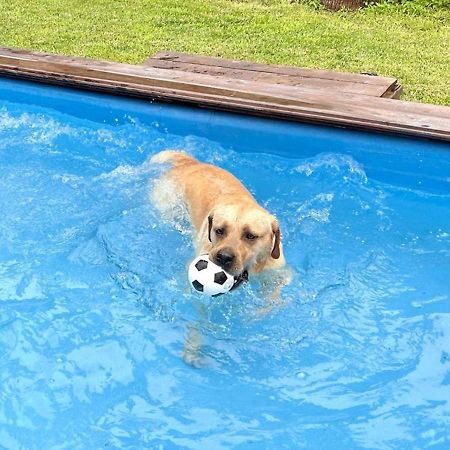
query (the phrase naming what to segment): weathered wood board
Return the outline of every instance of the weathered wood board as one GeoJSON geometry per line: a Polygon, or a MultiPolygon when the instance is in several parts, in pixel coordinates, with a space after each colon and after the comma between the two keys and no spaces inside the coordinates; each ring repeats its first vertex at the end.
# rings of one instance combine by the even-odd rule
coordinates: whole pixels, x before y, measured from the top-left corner
{"type": "Polygon", "coordinates": [[[400,98],[402,87],[395,78],[361,74],[357,74],[315,69],[309,69],[277,65],[272,65],[232,60],[173,52],[160,52],[145,61],[145,66],[173,70],[178,70],[195,73],[274,84],[312,88],[317,90],[321,90],[325,93],[340,92],[389,98],[400,98]]]}
{"type": "Polygon", "coordinates": [[[0,48],[0,75],[31,80],[41,82],[156,100],[179,102],[204,107],[289,120],[399,134],[450,141],[450,108],[350,93],[336,92],[325,94],[317,89],[300,86],[277,85],[251,80],[245,80],[151,67],[77,58],[5,48],[0,48]]]}

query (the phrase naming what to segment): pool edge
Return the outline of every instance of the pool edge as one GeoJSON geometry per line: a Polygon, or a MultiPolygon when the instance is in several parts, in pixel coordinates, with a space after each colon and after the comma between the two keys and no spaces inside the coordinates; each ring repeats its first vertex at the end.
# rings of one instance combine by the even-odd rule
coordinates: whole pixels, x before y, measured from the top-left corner
{"type": "Polygon", "coordinates": [[[425,104],[382,98],[371,98],[354,94],[332,93],[328,94],[304,87],[277,87],[275,93],[272,85],[184,72],[136,65],[65,56],[0,47],[0,76],[23,79],[43,83],[144,99],[180,103],[237,113],[361,130],[432,139],[450,142],[450,107],[425,104]]]}

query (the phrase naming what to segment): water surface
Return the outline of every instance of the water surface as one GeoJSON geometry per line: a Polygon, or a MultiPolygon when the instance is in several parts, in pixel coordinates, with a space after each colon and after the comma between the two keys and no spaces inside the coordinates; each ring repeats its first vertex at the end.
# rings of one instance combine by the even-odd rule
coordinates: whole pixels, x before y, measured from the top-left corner
{"type": "Polygon", "coordinates": [[[254,449],[450,448],[450,152],[441,144],[255,119],[94,95],[9,81],[0,81],[0,449],[162,448],[254,449]],[[200,159],[220,165],[238,176],[265,207],[278,216],[283,234],[286,257],[295,272],[294,282],[282,292],[284,304],[262,317],[257,312],[263,304],[255,281],[228,295],[211,300],[198,297],[186,288],[186,264],[193,256],[189,224],[182,217],[174,227],[162,222],[148,198],[149,184],[160,172],[148,163],[152,154],[167,148],[184,149],[200,159]],[[188,325],[196,323],[204,335],[204,369],[189,368],[180,357],[188,325]]]}

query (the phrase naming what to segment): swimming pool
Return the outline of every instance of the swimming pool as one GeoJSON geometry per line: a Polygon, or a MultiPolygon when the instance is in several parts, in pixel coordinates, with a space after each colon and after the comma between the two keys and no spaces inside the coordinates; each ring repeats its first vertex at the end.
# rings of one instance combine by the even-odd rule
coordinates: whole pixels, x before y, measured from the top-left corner
{"type": "Polygon", "coordinates": [[[450,155],[448,144],[291,123],[160,104],[0,79],[0,448],[54,449],[117,448],[334,448],[448,448],[450,425],[450,155]],[[197,157],[228,168],[245,183],[260,202],[279,217],[287,259],[297,274],[283,294],[285,305],[260,318],[256,312],[261,301],[252,282],[234,293],[209,301],[186,291],[185,266],[193,254],[187,221],[181,216],[175,227],[162,223],[148,199],[149,184],[158,171],[149,164],[150,156],[165,148],[185,149],[197,157]],[[192,369],[179,358],[187,328],[195,322],[204,333],[206,368],[192,369]],[[194,303],[202,302],[206,315],[199,318],[194,303]]]}

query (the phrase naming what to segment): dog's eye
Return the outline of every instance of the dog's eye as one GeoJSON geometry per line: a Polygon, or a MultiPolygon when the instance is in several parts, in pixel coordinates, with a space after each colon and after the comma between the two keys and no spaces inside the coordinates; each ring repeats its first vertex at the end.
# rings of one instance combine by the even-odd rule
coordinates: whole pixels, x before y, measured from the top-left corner
{"type": "Polygon", "coordinates": [[[219,228],[215,230],[216,234],[219,235],[223,235],[225,232],[224,228],[219,228]]]}
{"type": "Polygon", "coordinates": [[[251,233],[247,233],[246,235],[246,239],[251,240],[253,240],[257,238],[257,236],[256,236],[251,233]]]}

